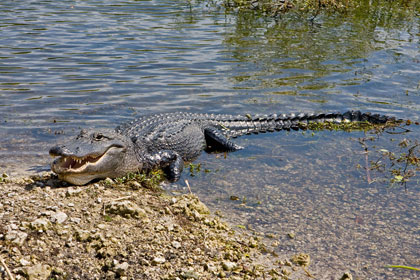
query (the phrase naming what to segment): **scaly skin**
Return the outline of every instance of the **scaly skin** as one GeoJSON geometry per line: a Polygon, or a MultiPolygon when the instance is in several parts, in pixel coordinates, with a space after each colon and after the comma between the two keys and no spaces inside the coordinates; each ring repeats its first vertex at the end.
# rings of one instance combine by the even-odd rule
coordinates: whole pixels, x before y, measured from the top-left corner
{"type": "Polygon", "coordinates": [[[120,177],[130,172],[149,170],[156,167],[162,168],[170,181],[178,181],[185,161],[192,161],[204,150],[234,151],[242,148],[229,139],[247,134],[291,130],[307,129],[309,123],[330,122],[334,123],[349,122],[368,122],[374,124],[382,124],[396,119],[385,116],[350,111],[343,114],[338,113],[326,114],[287,114],[257,115],[253,116],[182,113],[183,112],[147,115],[117,127],[115,130],[98,131],[89,133],[84,130],[74,139],[63,145],[57,146],[50,149],[50,155],[60,157],[51,164],[52,170],[63,180],[76,185],[83,185],[95,179],[120,177]]]}

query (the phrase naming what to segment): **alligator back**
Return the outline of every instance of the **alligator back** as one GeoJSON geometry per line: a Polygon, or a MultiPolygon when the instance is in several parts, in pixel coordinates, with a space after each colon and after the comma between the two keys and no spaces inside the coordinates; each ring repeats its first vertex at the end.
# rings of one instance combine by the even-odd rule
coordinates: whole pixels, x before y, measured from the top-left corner
{"type": "Polygon", "coordinates": [[[193,126],[198,126],[203,130],[210,127],[218,129],[227,137],[236,137],[247,134],[255,133],[274,132],[272,131],[306,129],[309,123],[318,123],[329,122],[333,123],[354,122],[367,122],[373,124],[382,124],[388,121],[395,121],[395,118],[383,115],[366,113],[362,113],[359,111],[350,111],[343,113],[329,113],[309,114],[305,113],[293,114],[249,115],[206,114],[187,113],[181,112],[146,115],[117,127],[117,132],[132,137],[140,137],[155,140],[164,137],[170,137],[185,132],[186,127],[193,126]]]}

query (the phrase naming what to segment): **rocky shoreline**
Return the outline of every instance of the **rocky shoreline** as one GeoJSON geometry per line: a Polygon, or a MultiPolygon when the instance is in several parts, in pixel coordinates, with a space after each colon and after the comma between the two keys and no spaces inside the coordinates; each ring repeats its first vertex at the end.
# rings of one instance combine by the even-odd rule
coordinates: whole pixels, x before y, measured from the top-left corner
{"type": "MultiPolygon", "coordinates": [[[[258,236],[239,228],[234,230],[217,216],[211,214],[208,208],[193,194],[177,196],[170,196],[158,188],[148,187],[134,180],[122,181],[108,179],[81,187],[72,187],[58,180],[50,173],[40,177],[13,180],[3,179],[0,185],[2,190],[0,197],[0,276],[4,279],[308,279],[317,277],[311,274],[310,256],[301,252],[287,258],[281,258],[267,248],[258,236]]],[[[345,274],[342,279],[351,279],[349,275],[345,274]]]]}

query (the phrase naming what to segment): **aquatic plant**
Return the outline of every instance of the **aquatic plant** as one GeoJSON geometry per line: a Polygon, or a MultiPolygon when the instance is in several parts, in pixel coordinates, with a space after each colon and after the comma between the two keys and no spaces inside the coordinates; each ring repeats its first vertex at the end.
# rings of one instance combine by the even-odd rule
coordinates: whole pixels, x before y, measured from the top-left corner
{"type": "Polygon", "coordinates": [[[401,13],[405,13],[418,10],[420,6],[417,0],[397,0],[393,1],[381,0],[374,1],[360,0],[224,0],[224,5],[228,8],[238,8],[241,10],[256,10],[272,16],[277,16],[291,10],[295,10],[312,13],[312,21],[321,11],[344,12],[354,12],[372,10],[386,10],[387,13],[397,15],[401,13]]]}
{"type": "MultiPolygon", "coordinates": [[[[406,189],[408,182],[412,181],[420,170],[420,144],[418,140],[407,137],[398,140],[398,144],[394,145],[395,151],[381,147],[373,146],[372,152],[368,143],[376,140],[383,131],[375,131],[376,134],[364,137],[358,139],[364,150],[366,167],[365,165],[367,181],[371,183],[379,179],[372,179],[371,176],[370,171],[374,171],[383,174],[385,180],[389,182],[390,186],[401,185],[406,189]],[[374,155],[374,159],[369,159],[369,155],[374,155]]],[[[406,126],[411,125],[411,121],[407,121],[405,124],[399,127],[400,131],[386,131],[391,134],[402,134],[405,136],[409,131],[406,126]]],[[[396,142],[396,139],[391,139],[392,142],[396,142]]]]}

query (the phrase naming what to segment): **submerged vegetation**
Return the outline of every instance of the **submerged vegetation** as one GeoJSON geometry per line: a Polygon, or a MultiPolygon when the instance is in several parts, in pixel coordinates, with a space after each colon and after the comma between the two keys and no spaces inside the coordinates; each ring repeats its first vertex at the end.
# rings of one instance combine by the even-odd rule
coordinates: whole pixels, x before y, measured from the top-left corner
{"type": "MultiPolygon", "coordinates": [[[[399,139],[390,139],[394,143],[399,143],[396,145],[394,144],[395,151],[391,151],[375,145],[368,145],[368,141],[372,143],[384,132],[395,135],[404,135],[410,131],[407,127],[413,124],[419,126],[418,122],[395,120],[379,125],[366,122],[357,122],[339,123],[327,122],[319,123],[301,124],[301,129],[307,129],[312,131],[331,130],[340,130],[348,132],[357,131],[363,131],[370,135],[358,139],[364,150],[366,158],[365,166],[367,181],[370,184],[376,181],[386,181],[392,186],[401,185],[407,188],[407,183],[414,180],[414,178],[420,170],[420,141],[406,137],[399,139]],[[376,178],[372,178],[371,171],[383,175],[376,178]]],[[[357,168],[363,168],[360,164],[357,168]]]]}
{"type": "Polygon", "coordinates": [[[414,11],[419,12],[420,6],[417,0],[376,0],[372,1],[362,0],[224,0],[226,8],[238,8],[244,10],[254,10],[262,12],[272,16],[277,16],[282,13],[294,10],[305,12],[311,12],[316,16],[321,11],[345,12],[378,8],[382,9],[386,9],[390,12],[394,11],[400,13],[412,12],[414,11]]]}
{"type": "Polygon", "coordinates": [[[302,128],[307,129],[314,131],[327,130],[341,130],[349,132],[352,131],[370,131],[368,130],[382,131],[386,128],[390,128],[399,126],[402,122],[398,120],[391,120],[383,124],[374,124],[367,121],[357,122],[345,122],[339,123],[331,122],[325,121],[327,122],[313,122],[306,125],[302,123],[302,128]]]}
{"type": "MultiPolygon", "coordinates": [[[[391,139],[392,142],[398,143],[393,151],[373,145],[369,145],[368,143],[373,143],[378,137],[381,131],[376,131],[375,135],[372,135],[361,138],[359,138],[359,142],[362,146],[365,152],[366,160],[366,166],[365,167],[367,180],[369,184],[378,181],[382,181],[389,182],[390,186],[401,185],[406,189],[408,182],[413,181],[415,177],[420,170],[420,143],[415,139],[406,138],[398,139],[391,139]],[[378,174],[378,178],[372,178],[371,172],[374,172],[378,174]]],[[[400,126],[399,129],[403,129],[399,132],[395,131],[388,131],[388,133],[396,135],[406,135],[404,134],[410,131],[403,126],[400,126]]],[[[407,121],[404,125],[406,126],[411,125],[411,121],[407,121]]],[[[417,121],[415,124],[418,125],[417,121]]]]}

